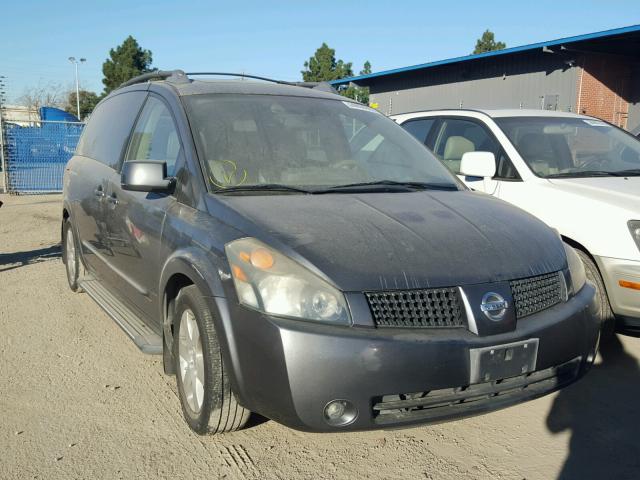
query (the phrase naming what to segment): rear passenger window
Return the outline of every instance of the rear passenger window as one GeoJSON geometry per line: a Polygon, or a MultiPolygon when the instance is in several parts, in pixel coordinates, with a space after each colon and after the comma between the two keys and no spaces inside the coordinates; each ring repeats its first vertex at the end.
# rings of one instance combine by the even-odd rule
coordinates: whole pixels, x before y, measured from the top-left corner
{"type": "Polygon", "coordinates": [[[163,101],[153,96],[150,96],[143,109],[135,128],[127,151],[126,160],[150,160],[167,163],[167,176],[174,176],[176,163],[180,152],[180,143],[177,131],[171,113],[163,101]]]}
{"type": "Polygon", "coordinates": [[[126,143],[138,113],[146,96],[146,92],[139,91],[121,93],[105,100],[94,110],[83,133],[77,148],[78,154],[98,161],[112,168],[117,169],[126,143]]]}
{"type": "Polygon", "coordinates": [[[426,141],[427,137],[435,121],[435,118],[429,118],[427,119],[423,119],[411,120],[404,123],[402,125],[403,128],[419,140],[423,145],[426,141]]]}

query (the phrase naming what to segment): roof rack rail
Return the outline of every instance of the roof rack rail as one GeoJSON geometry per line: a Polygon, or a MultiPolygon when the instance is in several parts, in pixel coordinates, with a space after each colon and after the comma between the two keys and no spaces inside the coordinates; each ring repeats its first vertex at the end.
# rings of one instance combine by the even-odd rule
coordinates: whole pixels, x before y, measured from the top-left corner
{"type": "Polygon", "coordinates": [[[273,79],[265,77],[247,74],[241,73],[212,72],[189,72],[185,74],[188,76],[226,76],[248,78],[260,80],[280,84],[291,84],[291,82],[273,79]]]}
{"type": "Polygon", "coordinates": [[[157,70],[150,72],[134,77],[129,80],[122,83],[119,87],[120,88],[132,85],[139,83],[143,83],[152,80],[164,80],[169,78],[173,76],[180,77],[186,74],[181,70],[176,69],[176,70],[165,71],[161,70],[157,70]]]}
{"type": "Polygon", "coordinates": [[[265,77],[241,73],[215,72],[189,72],[184,75],[191,76],[231,76],[261,80],[278,84],[302,87],[316,89],[331,93],[338,93],[328,82],[295,82],[273,79],[265,77]]]}
{"type": "Polygon", "coordinates": [[[330,93],[337,93],[337,90],[327,82],[293,82],[273,79],[265,77],[241,73],[215,72],[192,72],[186,73],[182,70],[177,69],[175,70],[158,70],[137,76],[121,84],[119,88],[128,86],[153,80],[165,80],[184,81],[191,76],[223,76],[247,78],[265,81],[285,85],[316,89],[330,93]]]}

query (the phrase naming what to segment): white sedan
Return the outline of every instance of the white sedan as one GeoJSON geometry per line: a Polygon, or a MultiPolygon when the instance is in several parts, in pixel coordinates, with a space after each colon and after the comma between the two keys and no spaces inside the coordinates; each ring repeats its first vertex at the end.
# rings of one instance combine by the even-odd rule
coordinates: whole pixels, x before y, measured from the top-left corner
{"type": "Polygon", "coordinates": [[[587,275],[596,286],[600,297],[600,313],[603,323],[615,318],[618,329],[627,333],[640,334],[640,141],[625,131],[596,118],[568,113],[539,110],[440,110],[405,114],[391,117],[436,154],[442,162],[462,179],[470,188],[499,197],[535,215],[559,231],[565,241],[578,250],[587,269],[587,275]]]}

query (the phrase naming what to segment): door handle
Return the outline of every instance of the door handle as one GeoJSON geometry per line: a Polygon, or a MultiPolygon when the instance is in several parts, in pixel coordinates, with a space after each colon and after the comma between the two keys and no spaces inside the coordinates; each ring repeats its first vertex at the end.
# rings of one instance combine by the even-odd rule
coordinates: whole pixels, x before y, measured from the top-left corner
{"type": "Polygon", "coordinates": [[[97,197],[104,197],[105,195],[103,190],[102,187],[97,187],[94,191],[94,195],[97,197]]]}
{"type": "Polygon", "coordinates": [[[119,203],[118,198],[113,195],[107,197],[107,202],[115,206],[116,205],[119,203]]]}

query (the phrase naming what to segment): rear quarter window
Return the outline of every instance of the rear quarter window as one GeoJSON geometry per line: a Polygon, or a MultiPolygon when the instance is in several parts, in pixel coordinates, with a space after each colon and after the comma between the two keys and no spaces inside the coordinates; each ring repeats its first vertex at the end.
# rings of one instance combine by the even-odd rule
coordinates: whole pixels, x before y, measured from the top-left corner
{"type": "Polygon", "coordinates": [[[147,93],[143,91],[134,91],[119,94],[109,98],[99,104],[92,114],[79,142],[77,149],[78,154],[98,161],[112,168],[117,169],[126,143],[134,123],[147,93]]]}

